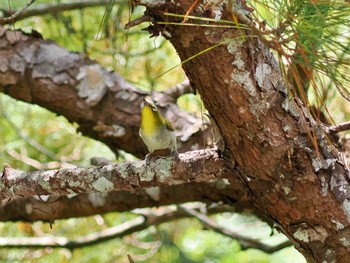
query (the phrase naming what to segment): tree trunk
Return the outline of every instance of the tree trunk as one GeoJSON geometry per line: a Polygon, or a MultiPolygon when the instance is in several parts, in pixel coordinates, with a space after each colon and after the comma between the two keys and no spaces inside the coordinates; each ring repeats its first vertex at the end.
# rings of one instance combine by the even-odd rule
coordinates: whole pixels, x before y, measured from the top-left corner
{"type": "MultiPolygon", "coordinates": [[[[102,213],[109,211],[126,211],[138,207],[153,206],[190,201],[238,201],[245,206],[247,200],[254,205],[257,213],[272,219],[280,230],[290,238],[301,253],[311,262],[350,262],[350,237],[349,228],[350,212],[348,172],[335,148],[328,143],[324,129],[316,123],[300,101],[289,98],[284,80],[275,59],[266,46],[266,40],[250,37],[251,31],[225,28],[203,27],[208,22],[189,20],[203,26],[163,25],[157,22],[181,22],[182,18],[167,16],[163,12],[185,14],[192,5],[192,1],[133,1],[147,7],[146,15],[152,22],[149,31],[154,35],[161,34],[172,42],[183,62],[194,56],[183,65],[192,86],[199,93],[222,136],[225,146],[221,148],[223,160],[216,155],[222,167],[215,167],[219,174],[224,170],[225,187],[221,188],[211,184],[213,177],[205,175],[214,172],[205,165],[192,165],[187,162],[191,153],[181,156],[179,163],[165,158],[166,170],[159,173],[174,171],[173,167],[190,167],[195,172],[181,181],[173,180],[159,188],[159,195],[156,199],[141,189],[162,185],[156,180],[143,184],[140,176],[137,193],[126,187],[122,191],[105,194],[82,194],[75,197],[64,197],[46,204],[33,198],[17,197],[3,203],[0,212],[0,220],[49,220],[102,213]],[[208,182],[195,179],[193,174],[205,177],[208,182]],[[32,209],[38,208],[35,214],[32,209]]],[[[49,41],[0,28],[0,91],[22,100],[43,106],[78,123],[83,133],[104,142],[116,152],[121,149],[141,157],[147,152],[138,135],[139,117],[138,107],[144,93],[133,88],[117,75],[106,71],[95,62],[66,51],[49,41]],[[99,86],[96,93],[88,88],[99,86]]],[[[165,113],[174,122],[181,138],[182,151],[193,149],[194,145],[200,145],[203,134],[199,131],[198,122],[172,105],[165,113]]],[[[0,191],[11,195],[23,173],[7,166],[1,176],[0,191]]],[[[199,3],[193,10],[192,15],[213,17],[213,10],[227,20],[231,18],[219,0],[217,6],[199,3]]],[[[105,183],[106,174],[99,175],[105,183]]],[[[203,164],[211,164],[204,157],[203,164]]],[[[117,185],[109,190],[119,190],[117,185]]],[[[53,193],[45,189],[42,193],[53,193]]],[[[105,188],[96,190],[104,192],[105,188]]],[[[27,173],[31,176],[37,173],[27,173]]]]}
{"type": "MultiPolygon", "coordinates": [[[[137,2],[147,7],[146,14],[151,17],[152,25],[147,29],[154,35],[161,34],[171,42],[183,61],[213,46],[218,46],[197,56],[182,65],[192,85],[201,96],[207,109],[221,131],[225,144],[224,157],[226,167],[234,172],[243,183],[250,195],[250,199],[261,212],[276,222],[277,227],[292,240],[299,251],[311,262],[350,262],[350,230],[349,226],[350,212],[348,172],[339,158],[338,152],[327,142],[324,130],[314,122],[307,110],[298,100],[291,100],[288,96],[285,82],[274,57],[258,38],[249,37],[251,31],[225,28],[203,27],[203,21],[189,20],[190,23],[199,23],[198,27],[179,25],[171,25],[170,21],[180,23],[184,18],[166,16],[163,12],[185,14],[193,3],[187,0],[175,1],[141,1],[137,2]],[[170,22],[165,25],[158,22],[170,22]]],[[[214,6],[199,4],[193,10],[192,15],[213,17],[211,10],[220,10],[226,20],[231,19],[221,4],[214,6]]]]}

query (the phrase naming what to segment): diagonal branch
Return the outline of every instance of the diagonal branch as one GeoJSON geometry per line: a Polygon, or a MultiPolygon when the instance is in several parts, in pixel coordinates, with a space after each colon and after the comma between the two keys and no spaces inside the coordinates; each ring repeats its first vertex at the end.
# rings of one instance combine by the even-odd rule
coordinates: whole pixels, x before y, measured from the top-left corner
{"type": "Polygon", "coordinates": [[[203,214],[195,210],[186,207],[182,205],[178,207],[189,215],[193,216],[206,226],[216,232],[229,237],[237,240],[240,244],[243,249],[253,248],[261,250],[267,253],[273,253],[277,251],[292,245],[292,244],[289,240],[274,246],[268,245],[256,239],[250,238],[246,236],[236,233],[226,228],[219,225],[214,221],[203,214]]]}
{"type": "MultiPolygon", "coordinates": [[[[76,122],[79,126],[79,130],[85,135],[103,142],[116,153],[121,149],[138,157],[142,157],[148,152],[139,135],[140,118],[139,114],[142,97],[148,94],[127,83],[121,76],[116,73],[108,71],[92,60],[67,50],[50,41],[44,40],[36,36],[24,34],[20,31],[11,31],[0,27],[0,38],[1,46],[0,59],[2,63],[0,69],[0,91],[14,98],[39,105],[67,118],[70,122],[76,122]]],[[[175,105],[170,105],[155,93],[155,98],[159,98],[158,103],[162,112],[172,123],[181,142],[180,147],[181,152],[191,150],[194,144],[197,148],[204,148],[203,144],[208,142],[209,129],[201,130],[202,124],[201,120],[181,110],[175,105]]]]}
{"type": "Polygon", "coordinates": [[[39,152],[54,160],[59,160],[52,151],[51,151],[43,146],[33,139],[28,136],[23,130],[14,123],[10,117],[6,112],[2,111],[0,114],[0,116],[1,116],[6,119],[8,123],[22,140],[35,149],[39,152]]]}
{"type": "Polygon", "coordinates": [[[2,24],[13,23],[16,18],[17,18],[23,14],[28,7],[33,4],[36,0],[30,0],[24,7],[16,12],[15,12],[8,17],[0,18],[0,24],[2,24]]]}

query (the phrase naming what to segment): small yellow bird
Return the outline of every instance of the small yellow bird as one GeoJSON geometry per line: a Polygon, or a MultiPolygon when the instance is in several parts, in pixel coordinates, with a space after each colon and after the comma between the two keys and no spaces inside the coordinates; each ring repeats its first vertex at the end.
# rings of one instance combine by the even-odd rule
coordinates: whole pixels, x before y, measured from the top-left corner
{"type": "Polygon", "coordinates": [[[142,109],[141,116],[141,126],[139,132],[140,136],[144,142],[147,147],[149,151],[145,158],[146,164],[149,164],[150,156],[155,150],[168,149],[173,153],[174,153],[176,158],[178,158],[178,153],[177,149],[176,138],[173,127],[169,121],[160,114],[156,106],[150,103],[143,98],[144,105],[142,109]]]}

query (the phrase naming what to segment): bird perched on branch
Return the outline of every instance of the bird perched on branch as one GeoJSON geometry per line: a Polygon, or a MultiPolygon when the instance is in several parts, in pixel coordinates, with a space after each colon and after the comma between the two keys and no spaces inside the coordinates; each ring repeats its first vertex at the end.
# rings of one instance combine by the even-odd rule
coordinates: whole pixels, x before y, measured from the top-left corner
{"type": "Polygon", "coordinates": [[[150,155],[156,150],[169,149],[173,153],[174,153],[176,158],[178,158],[178,153],[177,149],[176,138],[173,127],[169,121],[160,114],[157,107],[153,104],[149,102],[144,98],[143,99],[144,105],[141,112],[141,125],[139,133],[143,141],[147,147],[149,151],[145,158],[146,164],[149,164],[150,159],[150,155]]]}

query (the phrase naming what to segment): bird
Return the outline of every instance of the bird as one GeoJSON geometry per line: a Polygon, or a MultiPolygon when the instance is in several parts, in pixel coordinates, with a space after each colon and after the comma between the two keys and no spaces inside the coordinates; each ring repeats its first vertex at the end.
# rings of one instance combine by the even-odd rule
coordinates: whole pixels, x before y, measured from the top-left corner
{"type": "Polygon", "coordinates": [[[154,104],[149,102],[143,97],[144,104],[141,111],[141,125],[139,131],[140,136],[147,147],[149,152],[146,156],[145,159],[146,164],[149,164],[151,154],[156,150],[169,149],[175,156],[175,158],[178,158],[177,144],[174,129],[169,121],[164,117],[160,113],[158,109],[154,104]]]}

